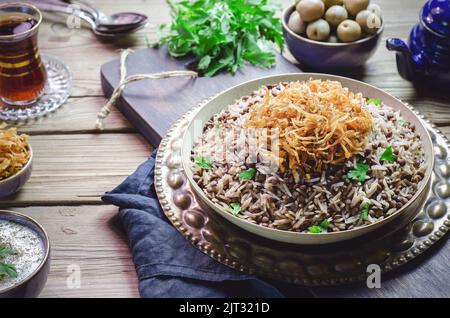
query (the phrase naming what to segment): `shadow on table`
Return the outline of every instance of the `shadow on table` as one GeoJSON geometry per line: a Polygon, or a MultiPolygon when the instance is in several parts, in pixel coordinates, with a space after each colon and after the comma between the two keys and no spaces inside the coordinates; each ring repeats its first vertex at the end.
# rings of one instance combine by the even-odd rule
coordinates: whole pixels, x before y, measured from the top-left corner
{"type": "Polygon", "coordinates": [[[407,298],[412,297],[450,297],[450,286],[448,283],[448,278],[450,274],[450,270],[448,266],[450,259],[450,246],[448,243],[449,238],[447,234],[421,255],[398,268],[382,276],[381,288],[377,289],[369,289],[365,283],[360,283],[334,287],[323,287],[305,288],[305,295],[298,295],[298,287],[289,285],[283,286],[283,292],[289,297],[305,297],[308,293],[310,297],[326,298],[333,297],[339,297],[362,298],[374,297],[397,298],[403,297],[407,298]]]}

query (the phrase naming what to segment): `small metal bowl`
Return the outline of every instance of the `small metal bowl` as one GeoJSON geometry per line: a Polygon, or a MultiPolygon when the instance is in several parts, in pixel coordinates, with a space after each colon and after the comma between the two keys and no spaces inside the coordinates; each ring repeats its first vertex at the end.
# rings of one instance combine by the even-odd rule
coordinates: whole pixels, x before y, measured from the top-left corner
{"type": "Polygon", "coordinates": [[[430,190],[434,163],[434,150],[431,138],[420,118],[402,102],[384,91],[368,84],[348,78],[333,75],[310,73],[293,73],[266,77],[246,82],[226,90],[205,103],[194,115],[187,128],[183,137],[182,160],[183,168],[199,202],[221,215],[225,219],[247,231],[266,238],[286,243],[310,245],[330,244],[366,235],[382,228],[391,232],[411,221],[423,205],[430,190]],[[419,188],[413,197],[397,211],[384,219],[372,224],[345,231],[315,234],[309,233],[303,233],[274,229],[251,223],[235,216],[210,200],[194,180],[191,169],[191,151],[195,141],[201,136],[203,130],[198,127],[203,127],[209,119],[243,96],[248,95],[264,85],[276,84],[282,82],[305,81],[311,78],[316,79],[338,81],[345,87],[354,92],[360,92],[366,97],[379,98],[387,105],[401,112],[404,119],[416,126],[416,131],[420,136],[424,149],[426,169],[424,178],[419,188]]]}
{"type": "Polygon", "coordinates": [[[6,197],[18,192],[29,179],[32,171],[33,153],[31,146],[29,144],[30,156],[29,160],[27,163],[21,170],[14,175],[0,181],[0,198],[6,197]]]}
{"type": "Polygon", "coordinates": [[[316,70],[321,71],[329,71],[360,67],[365,64],[368,59],[374,54],[379,43],[384,27],[383,22],[376,34],[366,37],[354,42],[346,43],[334,43],[315,41],[294,33],[288,26],[289,17],[295,9],[294,5],[287,8],[284,12],[282,18],[282,24],[284,37],[287,45],[291,53],[299,62],[316,70]]]}
{"type": "Polygon", "coordinates": [[[33,298],[39,295],[46,284],[50,267],[50,244],[48,236],[43,227],[35,220],[30,217],[20,213],[11,211],[0,210],[0,220],[15,222],[34,231],[38,236],[42,244],[44,257],[38,267],[27,277],[13,286],[6,289],[0,290],[0,298],[33,298]]]}

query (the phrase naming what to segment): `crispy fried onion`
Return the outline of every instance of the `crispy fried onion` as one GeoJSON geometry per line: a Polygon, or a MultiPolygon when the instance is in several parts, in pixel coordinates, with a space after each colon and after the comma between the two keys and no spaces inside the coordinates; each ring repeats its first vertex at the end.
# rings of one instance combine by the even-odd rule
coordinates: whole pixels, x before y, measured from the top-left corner
{"type": "Polygon", "coordinates": [[[288,166],[295,175],[299,174],[303,176],[310,172],[320,172],[327,164],[339,164],[364,148],[372,125],[372,119],[370,113],[362,106],[364,101],[362,95],[351,92],[336,81],[310,80],[306,82],[292,82],[285,86],[277,96],[272,97],[268,88],[264,100],[251,106],[248,119],[245,124],[245,128],[264,128],[270,130],[277,128],[279,135],[277,147],[279,147],[279,162],[281,171],[285,172],[288,166]]]}
{"type": "Polygon", "coordinates": [[[28,140],[29,136],[24,134],[18,135],[15,128],[11,128],[9,129],[0,129],[0,180],[7,178],[15,174],[21,170],[28,162],[31,155],[28,140]]]}

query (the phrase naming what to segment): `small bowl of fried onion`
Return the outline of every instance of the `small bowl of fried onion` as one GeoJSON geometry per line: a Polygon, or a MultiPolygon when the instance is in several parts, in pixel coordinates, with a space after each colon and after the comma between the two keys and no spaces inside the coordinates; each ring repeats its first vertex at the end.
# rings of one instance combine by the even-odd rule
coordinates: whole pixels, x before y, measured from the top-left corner
{"type": "Polygon", "coordinates": [[[33,155],[32,154],[32,149],[29,143],[29,136],[25,134],[17,134],[17,130],[15,128],[3,129],[0,128],[0,198],[9,196],[19,191],[31,176],[33,155]]]}

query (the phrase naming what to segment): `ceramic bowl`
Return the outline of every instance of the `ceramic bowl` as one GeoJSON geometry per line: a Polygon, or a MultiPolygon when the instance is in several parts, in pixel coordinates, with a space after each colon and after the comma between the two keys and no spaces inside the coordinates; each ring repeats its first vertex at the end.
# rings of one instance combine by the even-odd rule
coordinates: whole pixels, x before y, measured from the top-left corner
{"type": "Polygon", "coordinates": [[[0,220],[4,220],[17,223],[30,229],[36,233],[41,241],[44,252],[44,256],[38,267],[27,277],[10,288],[0,290],[0,298],[32,298],[38,296],[46,284],[50,267],[50,245],[48,235],[42,226],[35,220],[21,213],[10,211],[0,210],[0,220]]]}
{"type": "Polygon", "coordinates": [[[368,59],[374,54],[379,43],[384,28],[383,23],[376,34],[370,36],[351,43],[330,43],[311,40],[295,33],[287,25],[291,13],[296,9],[294,5],[287,8],[284,12],[282,18],[283,33],[287,45],[291,53],[300,63],[318,71],[329,71],[360,67],[365,64],[368,59]]]}
{"type": "Polygon", "coordinates": [[[0,198],[6,197],[18,192],[29,179],[32,171],[33,153],[31,146],[29,144],[30,154],[31,152],[30,158],[26,165],[16,174],[0,181],[0,198]]]}
{"type": "Polygon", "coordinates": [[[240,84],[225,91],[210,100],[196,112],[189,124],[183,137],[182,160],[184,170],[198,200],[219,214],[225,219],[247,231],[266,238],[282,242],[297,244],[308,244],[308,245],[333,243],[355,238],[385,227],[396,229],[396,226],[404,225],[414,217],[423,205],[430,190],[431,178],[434,161],[434,152],[430,135],[420,119],[406,106],[402,102],[391,95],[377,88],[362,82],[347,78],[328,74],[294,73],[261,78],[240,84]],[[367,226],[344,231],[317,234],[292,232],[288,231],[273,229],[250,223],[233,215],[211,201],[193,179],[190,163],[191,151],[195,140],[199,138],[202,132],[201,128],[214,115],[218,113],[244,95],[248,95],[262,86],[281,82],[302,81],[308,80],[309,78],[339,81],[344,87],[348,87],[352,92],[361,92],[364,96],[372,98],[380,98],[383,102],[396,110],[399,110],[404,118],[416,126],[416,132],[420,135],[424,150],[427,167],[422,185],[408,203],[396,212],[382,220],[367,226]]]}

